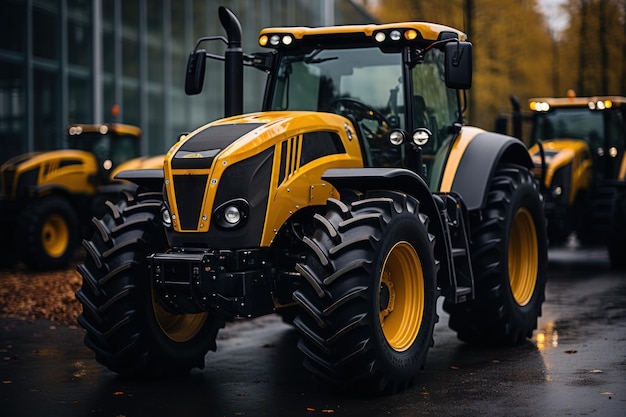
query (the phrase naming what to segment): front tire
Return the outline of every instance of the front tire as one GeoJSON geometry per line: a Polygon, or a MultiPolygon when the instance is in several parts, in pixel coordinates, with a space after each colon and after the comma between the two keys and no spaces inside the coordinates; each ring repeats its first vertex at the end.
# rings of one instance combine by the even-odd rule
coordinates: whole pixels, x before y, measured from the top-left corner
{"type": "Polygon", "coordinates": [[[326,216],[316,215],[317,229],[311,238],[303,238],[311,250],[304,263],[298,264],[297,268],[307,284],[293,294],[300,307],[300,313],[293,323],[302,335],[299,346],[305,357],[304,365],[312,374],[336,387],[359,390],[364,392],[391,393],[401,390],[410,385],[425,362],[428,349],[433,345],[433,329],[437,321],[436,304],[438,293],[436,282],[437,264],[433,254],[434,237],[427,232],[428,217],[419,212],[419,203],[411,197],[396,192],[369,192],[363,199],[348,203],[332,199],[328,200],[326,216]]]}
{"type": "Polygon", "coordinates": [[[94,218],[95,232],[91,240],[82,241],[88,255],[84,263],[77,266],[84,283],[75,295],[84,308],[78,319],[79,324],[86,329],[85,344],[95,352],[97,360],[112,371],[124,375],[137,376],[141,375],[154,376],[173,373],[187,373],[192,367],[204,367],[204,357],[207,351],[216,349],[215,341],[218,330],[225,325],[221,317],[209,313],[180,315],[172,314],[161,307],[155,299],[146,258],[149,254],[166,249],[167,243],[163,227],[157,220],[162,201],[161,193],[147,193],[141,194],[125,193],[118,203],[106,203],[106,214],[100,219],[94,218]]]}
{"type": "Polygon", "coordinates": [[[19,253],[22,257],[22,261],[30,268],[36,270],[53,270],[65,268],[70,262],[79,242],[79,227],[77,215],[71,204],[65,199],[59,196],[49,196],[32,202],[26,207],[21,215],[17,229],[19,253]]]}
{"type": "Polygon", "coordinates": [[[528,170],[519,166],[507,164],[498,167],[489,187],[486,205],[479,213],[473,213],[471,220],[472,245],[470,249],[475,280],[475,299],[463,304],[444,303],[444,309],[450,314],[449,325],[457,334],[460,339],[470,343],[508,345],[520,344],[530,337],[537,324],[545,294],[547,257],[547,245],[545,221],[542,199],[537,182],[528,170]]]}

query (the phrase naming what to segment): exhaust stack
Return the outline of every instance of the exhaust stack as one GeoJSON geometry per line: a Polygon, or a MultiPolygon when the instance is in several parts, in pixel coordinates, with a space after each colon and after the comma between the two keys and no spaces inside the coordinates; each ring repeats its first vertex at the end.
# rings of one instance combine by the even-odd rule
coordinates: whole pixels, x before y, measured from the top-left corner
{"type": "Polygon", "coordinates": [[[243,61],[242,38],[242,31],[240,23],[234,13],[227,8],[220,6],[218,12],[220,21],[227,34],[227,48],[225,52],[225,83],[224,87],[225,117],[242,114],[243,112],[243,61]]]}

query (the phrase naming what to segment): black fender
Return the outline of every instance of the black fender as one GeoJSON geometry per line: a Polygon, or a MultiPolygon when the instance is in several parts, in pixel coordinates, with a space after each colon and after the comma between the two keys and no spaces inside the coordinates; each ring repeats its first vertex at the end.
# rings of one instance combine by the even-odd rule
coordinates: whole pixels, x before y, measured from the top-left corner
{"type": "Polygon", "coordinates": [[[414,172],[407,169],[399,168],[347,168],[343,169],[330,169],[324,172],[322,179],[328,182],[341,192],[342,189],[353,189],[363,192],[369,190],[392,190],[402,192],[413,196],[420,201],[420,210],[431,217],[431,222],[434,221],[441,223],[439,212],[434,197],[425,181],[418,175],[414,172]]]}
{"type": "Polygon", "coordinates": [[[450,263],[446,249],[446,241],[440,208],[444,204],[440,197],[432,193],[424,180],[413,171],[402,168],[347,168],[343,169],[330,169],[324,172],[322,179],[328,182],[338,190],[340,194],[342,190],[350,189],[362,192],[370,190],[391,190],[405,193],[416,198],[420,204],[420,212],[429,216],[429,232],[436,237],[435,256],[441,263],[438,281],[440,286],[450,286],[451,279],[449,267],[450,263]]]}
{"type": "Polygon", "coordinates": [[[164,180],[164,170],[160,168],[158,169],[142,169],[122,171],[115,175],[114,179],[129,181],[144,189],[146,191],[162,192],[164,180]]]}
{"type": "Polygon", "coordinates": [[[483,131],[475,135],[467,147],[459,163],[450,189],[462,197],[469,211],[484,207],[488,188],[498,163],[514,163],[532,169],[533,163],[526,147],[523,142],[516,138],[495,133],[483,131]]]}

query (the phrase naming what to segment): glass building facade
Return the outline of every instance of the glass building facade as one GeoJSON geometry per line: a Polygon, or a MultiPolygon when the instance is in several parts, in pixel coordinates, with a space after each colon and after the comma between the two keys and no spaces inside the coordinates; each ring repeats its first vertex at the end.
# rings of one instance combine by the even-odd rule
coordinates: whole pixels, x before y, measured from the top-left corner
{"type": "MultiPolygon", "coordinates": [[[[184,94],[184,74],[187,57],[200,36],[225,35],[217,15],[218,6],[223,5],[232,9],[242,24],[244,53],[258,51],[257,35],[264,26],[316,26],[338,24],[356,24],[373,22],[356,0],[37,0],[0,0],[0,27],[4,28],[0,41],[0,163],[19,153],[66,148],[65,126],[70,123],[120,122],[136,125],[143,129],[142,153],[148,155],[163,153],[174,143],[178,135],[223,116],[224,110],[223,63],[216,61],[208,61],[204,92],[194,97],[184,94]]],[[[259,110],[266,76],[256,69],[246,68],[244,75],[244,112],[259,110]]],[[[219,41],[203,45],[211,53],[223,55],[225,45],[219,41]]]]}

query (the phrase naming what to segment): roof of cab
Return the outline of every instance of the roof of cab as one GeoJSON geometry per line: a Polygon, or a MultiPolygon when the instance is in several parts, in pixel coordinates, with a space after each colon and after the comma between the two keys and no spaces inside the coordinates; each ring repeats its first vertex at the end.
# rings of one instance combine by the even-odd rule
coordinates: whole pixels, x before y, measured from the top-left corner
{"type": "MultiPolygon", "coordinates": [[[[459,30],[443,25],[425,22],[400,22],[398,23],[355,25],[351,25],[320,27],[272,27],[261,30],[259,38],[276,34],[283,35],[291,35],[296,42],[302,40],[324,38],[329,39],[333,36],[339,38],[357,35],[362,35],[366,38],[372,38],[376,33],[381,32],[389,33],[397,29],[402,34],[410,30],[416,31],[419,35],[414,41],[436,41],[442,39],[442,36],[458,38],[461,42],[467,40],[467,35],[459,30]]],[[[263,46],[275,47],[279,45],[262,45],[263,46]]]]}

